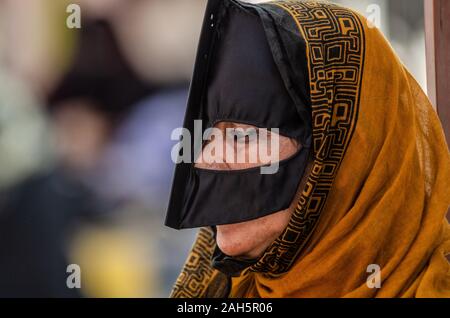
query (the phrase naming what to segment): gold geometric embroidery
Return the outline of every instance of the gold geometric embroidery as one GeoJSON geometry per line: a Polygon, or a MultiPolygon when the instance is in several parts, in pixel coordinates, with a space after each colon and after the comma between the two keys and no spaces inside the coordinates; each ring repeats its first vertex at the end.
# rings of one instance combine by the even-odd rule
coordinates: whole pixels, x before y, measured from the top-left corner
{"type": "Polygon", "coordinates": [[[210,228],[201,228],[198,234],[192,250],[189,255],[184,267],[175,284],[170,297],[175,298],[197,298],[202,297],[204,292],[206,291],[214,272],[211,266],[211,258],[216,245],[213,232],[210,228]]]}

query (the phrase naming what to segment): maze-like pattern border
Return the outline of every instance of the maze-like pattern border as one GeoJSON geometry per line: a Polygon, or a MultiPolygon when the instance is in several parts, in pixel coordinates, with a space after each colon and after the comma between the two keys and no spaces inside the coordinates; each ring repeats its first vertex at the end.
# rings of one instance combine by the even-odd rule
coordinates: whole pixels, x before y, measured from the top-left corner
{"type": "Polygon", "coordinates": [[[211,266],[211,262],[212,254],[216,245],[213,232],[210,228],[201,228],[197,236],[197,238],[192,250],[190,253],[182,271],[179,276],[172,291],[171,298],[199,298],[204,296],[214,271],[211,266]]]}

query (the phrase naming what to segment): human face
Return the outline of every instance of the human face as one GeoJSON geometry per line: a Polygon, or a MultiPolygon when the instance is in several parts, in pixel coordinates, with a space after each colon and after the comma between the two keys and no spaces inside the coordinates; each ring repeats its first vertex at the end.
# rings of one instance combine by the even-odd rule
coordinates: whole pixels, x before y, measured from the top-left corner
{"type": "MultiPolygon", "coordinates": [[[[229,256],[236,257],[240,257],[253,259],[259,257],[270,244],[281,234],[288,224],[298,198],[298,193],[288,209],[277,212],[264,217],[236,224],[218,225],[216,239],[218,246],[222,252],[229,256]]],[[[257,149],[270,153],[270,143],[265,145],[257,142],[256,139],[246,138],[244,140],[223,138],[220,142],[223,142],[223,162],[219,163],[196,163],[196,168],[215,170],[241,170],[260,166],[270,164],[258,155],[256,162],[236,162],[232,160],[227,155],[227,149],[234,149],[235,158],[241,156],[247,159],[251,158],[250,153],[260,146],[266,149],[257,149]]],[[[269,132],[270,136],[268,140],[279,142],[278,152],[278,157],[280,161],[289,158],[299,151],[302,146],[294,139],[279,135],[269,132]]],[[[225,135],[227,134],[227,129],[245,129],[254,128],[257,135],[261,130],[253,126],[231,122],[221,122],[213,126],[218,129],[225,135]]],[[[204,151],[209,143],[206,143],[203,148],[204,151]]],[[[232,193],[227,194],[232,196],[232,193]]]]}

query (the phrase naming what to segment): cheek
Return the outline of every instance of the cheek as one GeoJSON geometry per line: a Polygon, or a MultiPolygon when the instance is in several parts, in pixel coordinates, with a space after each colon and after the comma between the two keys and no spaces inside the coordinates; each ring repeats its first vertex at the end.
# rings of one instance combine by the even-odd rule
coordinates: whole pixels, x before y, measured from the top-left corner
{"type": "Polygon", "coordinates": [[[224,229],[219,226],[217,228],[217,234],[216,241],[218,246],[222,252],[229,256],[234,257],[241,256],[246,253],[252,248],[253,244],[244,233],[236,229],[224,229]]]}
{"type": "Polygon", "coordinates": [[[289,209],[254,220],[237,224],[223,225],[217,227],[217,243],[222,252],[230,256],[237,256],[258,257],[282,232],[286,227],[290,219],[291,210],[289,209]]]}
{"type": "Polygon", "coordinates": [[[245,226],[237,225],[226,225],[225,227],[221,226],[217,226],[217,235],[216,240],[218,246],[222,252],[229,256],[236,257],[240,256],[243,257],[249,257],[258,245],[260,245],[260,240],[263,239],[257,232],[253,226],[243,225],[245,226]]]}

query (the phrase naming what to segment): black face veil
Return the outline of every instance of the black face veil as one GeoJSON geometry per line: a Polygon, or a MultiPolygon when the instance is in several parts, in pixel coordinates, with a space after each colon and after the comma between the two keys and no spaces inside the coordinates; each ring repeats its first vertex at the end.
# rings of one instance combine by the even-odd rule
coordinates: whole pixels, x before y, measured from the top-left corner
{"type": "MultiPolygon", "coordinates": [[[[202,120],[203,129],[212,127],[219,122],[235,122],[269,129],[278,128],[280,135],[295,139],[302,147],[297,153],[285,160],[280,161],[277,173],[271,174],[262,174],[259,167],[242,170],[219,171],[200,169],[192,163],[177,163],[165,225],[176,229],[237,223],[262,217],[288,208],[294,198],[307,163],[311,140],[311,126],[309,114],[309,99],[307,91],[308,84],[305,80],[299,84],[303,99],[294,101],[288,88],[291,83],[287,75],[280,72],[280,64],[283,59],[283,52],[270,44],[270,39],[259,16],[251,7],[232,0],[226,0],[215,8],[208,7],[202,32],[184,124],[194,139],[194,120],[202,120]]],[[[306,56],[303,64],[295,66],[303,79],[307,79],[306,56]]],[[[190,158],[197,158],[193,148],[190,158]]]]}

